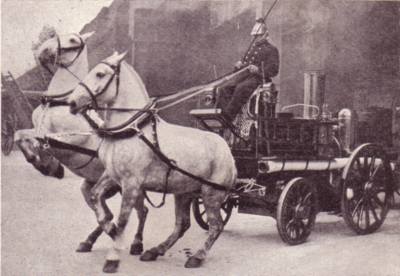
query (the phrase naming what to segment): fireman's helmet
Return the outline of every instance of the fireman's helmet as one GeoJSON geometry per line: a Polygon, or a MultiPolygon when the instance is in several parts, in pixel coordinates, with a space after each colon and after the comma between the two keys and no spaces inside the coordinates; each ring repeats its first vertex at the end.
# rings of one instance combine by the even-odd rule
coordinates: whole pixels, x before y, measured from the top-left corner
{"type": "Polygon", "coordinates": [[[257,18],[255,25],[254,24],[253,28],[251,32],[251,35],[261,35],[268,34],[267,26],[262,18],[258,19],[257,18]]]}

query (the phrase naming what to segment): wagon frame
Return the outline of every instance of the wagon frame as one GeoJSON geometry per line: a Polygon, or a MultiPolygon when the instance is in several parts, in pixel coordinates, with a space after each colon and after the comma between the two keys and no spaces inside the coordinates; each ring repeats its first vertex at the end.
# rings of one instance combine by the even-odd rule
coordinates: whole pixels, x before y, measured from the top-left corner
{"type": "MultiPolygon", "coordinates": [[[[338,131],[340,121],[336,118],[330,118],[323,114],[317,114],[312,118],[296,118],[287,112],[279,113],[275,111],[277,93],[272,84],[263,84],[256,91],[233,123],[229,122],[224,116],[220,101],[224,87],[212,87],[198,99],[198,107],[189,113],[197,119],[198,127],[216,132],[225,138],[230,145],[238,170],[238,179],[235,188],[222,206],[224,224],[228,222],[234,207],[238,207],[239,213],[243,213],[270,216],[276,219],[278,231],[282,240],[287,244],[294,245],[305,242],[313,228],[318,212],[325,211],[341,213],[347,225],[357,234],[368,234],[377,230],[383,223],[390,208],[394,190],[392,168],[389,158],[382,146],[374,143],[365,143],[360,145],[351,152],[345,150],[338,131]],[[251,122],[253,128],[247,129],[248,135],[247,139],[241,136],[240,116],[251,122]]],[[[203,229],[208,230],[201,199],[193,200],[192,206],[195,219],[203,229]]]]}

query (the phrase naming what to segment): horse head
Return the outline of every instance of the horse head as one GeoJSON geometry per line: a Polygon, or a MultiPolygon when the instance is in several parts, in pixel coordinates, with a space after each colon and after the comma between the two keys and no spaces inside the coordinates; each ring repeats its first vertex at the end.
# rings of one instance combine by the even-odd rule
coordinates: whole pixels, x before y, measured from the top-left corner
{"type": "Polygon", "coordinates": [[[119,54],[115,51],[114,54],[105,59],[93,68],[87,75],[81,83],[80,83],[69,97],[67,101],[70,106],[71,113],[75,114],[81,110],[91,106],[95,108],[99,106],[99,104],[105,104],[114,100],[118,94],[121,63],[127,53],[119,54]]]}
{"type": "Polygon", "coordinates": [[[86,40],[95,32],[90,32],[81,35],[79,34],[72,34],[58,35],[52,36],[41,44],[35,52],[35,55],[38,59],[41,65],[45,66],[52,65],[58,65],[66,67],[71,66],[78,57],[86,46],[86,40]]]}
{"type": "Polygon", "coordinates": [[[26,160],[30,163],[39,171],[46,176],[51,176],[60,179],[64,178],[64,168],[58,160],[52,156],[50,152],[46,151],[38,140],[32,137],[19,137],[15,139],[17,145],[23,154],[26,160]]]}

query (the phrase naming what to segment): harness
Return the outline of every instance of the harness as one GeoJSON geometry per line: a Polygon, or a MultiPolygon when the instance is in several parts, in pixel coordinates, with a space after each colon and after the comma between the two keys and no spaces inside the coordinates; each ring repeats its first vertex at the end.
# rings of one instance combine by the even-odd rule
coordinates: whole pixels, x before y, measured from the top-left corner
{"type": "MultiPolygon", "coordinates": [[[[56,35],[57,41],[57,55],[55,60],[55,64],[67,70],[73,76],[80,81],[80,78],[76,76],[73,72],[69,70],[69,67],[75,62],[82,52],[85,46],[83,39],[77,34],[74,35],[79,39],[80,43],[79,45],[70,47],[61,47],[60,37],[56,35]],[[67,64],[60,63],[57,58],[64,52],[76,51],[78,50],[77,54],[74,59],[67,64]]],[[[59,98],[63,98],[67,96],[73,92],[73,90],[70,90],[62,94],[47,96],[42,96],[41,101],[42,105],[49,104],[49,107],[60,106],[68,106],[67,102],[59,99],[59,98]]],[[[41,63],[41,67],[42,66],[53,75],[54,74],[48,67],[45,63],[41,63]]]]}
{"type": "Polygon", "coordinates": [[[85,84],[83,82],[79,83],[91,97],[92,103],[85,107],[82,114],[87,121],[100,137],[112,139],[125,139],[137,136],[169,169],[166,174],[162,202],[158,205],[154,205],[145,193],[146,198],[152,206],[158,208],[164,205],[165,201],[165,197],[168,189],[168,180],[172,170],[177,171],[182,174],[211,187],[218,190],[227,190],[227,188],[208,180],[193,174],[179,167],[177,163],[164,154],[160,148],[158,140],[157,129],[157,115],[158,109],[156,108],[157,100],[153,98],[145,107],[140,109],[134,108],[117,108],[99,107],[97,101],[97,97],[103,94],[108,88],[114,79],[116,80],[116,96],[119,92],[119,83],[120,63],[116,67],[105,62],[101,62],[110,67],[114,72],[102,90],[97,95],[85,84]],[[116,126],[107,128],[101,127],[86,114],[88,109],[100,110],[117,111],[121,112],[136,111],[134,115],[124,122],[116,126]],[[154,142],[150,141],[144,134],[142,129],[151,123],[152,127],[152,137],[154,142]]]}
{"type": "MultiPolygon", "coordinates": [[[[83,39],[77,34],[74,35],[79,39],[80,43],[79,45],[71,47],[61,47],[61,43],[59,35],[57,38],[57,54],[55,64],[65,69],[76,78],[80,80],[73,72],[69,70],[69,67],[75,62],[82,52],[85,46],[83,39]],[[76,51],[78,50],[77,54],[72,61],[67,64],[63,64],[58,61],[58,57],[64,52],[76,51]]],[[[49,137],[43,138],[37,138],[39,142],[43,144],[45,149],[51,147],[64,150],[69,150],[86,155],[91,157],[88,161],[83,164],[73,169],[82,169],[91,163],[94,159],[98,157],[98,153],[97,150],[93,150],[78,146],[78,145],[69,144],[49,137]]],[[[68,103],[64,100],[59,100],[71,94],[74,90],[70,90],[61,94],[41,97],[41,105],[47,105],[47,107],[68,106],[68,103]]],[[[42,63],[41,64],[44,68],[52,74],[53,73],[46,64],[42,63]]]]}
{"type": "MultiPolygon", "coordinates": [[[[57,55],[54,64],[64,68],[68,70],[72,75],[76,77],[68,68],[69,67],[73,64],[80,55],[82,52],[85,46],[85,44],[83,40],[78,33],[74,35],[79,39],[80,43],[79,45],[70,47],[61,47],[61,43],[60,38],[57,34],[56,36],[57,42],[57,55]],[[74,51],[77,50],[79,51],[73,60],[67,64],[65,64],[59,63],[58,58],[62,53],[63,51],[66,52],[74,51]]],[[[45,68],[51,75],[55,75],[54,74],[45,63],[41,63],[41,66],[45,68]]]]}

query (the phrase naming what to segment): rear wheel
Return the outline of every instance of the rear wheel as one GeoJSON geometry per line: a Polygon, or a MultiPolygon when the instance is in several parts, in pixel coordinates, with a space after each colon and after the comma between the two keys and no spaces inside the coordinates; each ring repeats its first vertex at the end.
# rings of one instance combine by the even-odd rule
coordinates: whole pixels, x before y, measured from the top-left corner
{"type": "Polygon", "coordinates": [[[318,199],[315,187],[311,182],[304,178],[300,177],[291,180],[287,183],[279,198],[277,210],[277,226],[279,234],[284,242],[290,245],[296,245],[305,242],[309,235],[310,235],[315,222],[318,211],[318,199]]]}
{"type": "Polygon", "coordinates": [[[363,144],[356,149],[351,155],[348,163],[343,171],[342,210],[343,218],[349,227],[358,234],[368,234],[377,230],[383,223],[389,210],[393,196],[392,172],[389,161],[384,151],[380,146],[373,144],[363,144]]]}
{"type": "MultiPolygon", "coordinates": [[[[192,208],[194,216],[195,219],[199,226],[205,230],[209,230],[206,211],[201,197],[197,197],[199,198],[195,198],[192,202],[192,208]]],[[[233,203],[229,200],[229,196],[228,199],[222,204],[221,209],[221,215],[225,226],[231,216],[233,207],[233,203]]]]}

